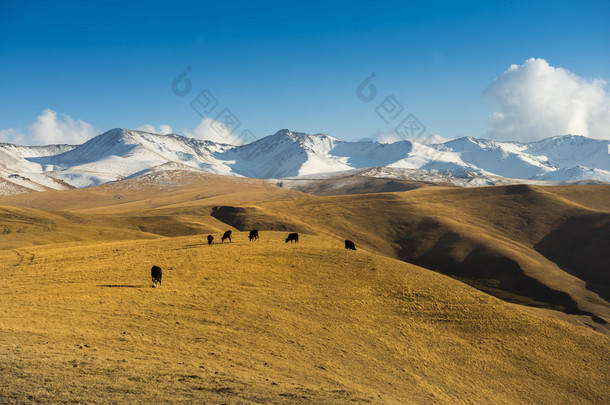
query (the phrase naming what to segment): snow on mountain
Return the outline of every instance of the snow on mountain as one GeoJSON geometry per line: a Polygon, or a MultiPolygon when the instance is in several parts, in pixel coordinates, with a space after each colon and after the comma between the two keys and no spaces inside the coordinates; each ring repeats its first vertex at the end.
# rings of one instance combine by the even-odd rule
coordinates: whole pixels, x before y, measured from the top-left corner
{"type": "Polygon", "coordinates": [[[477,139],[469,137],[464,137],[438,145],[439,150],[445,151],[449,151],[457,153],[462,161],[474,167],[478,168],[488,173],[506,177],[527,179],[531,177],[556,170],[548,161],[546,157],[524,153],[527,148],[527,145],[515,142],[500,142],[482,139],[477,139]]]}
{"type": "Polygon", "coordinates": [[[36,191],[43,191],[49,189],[66,189],[68,186],[57,180],[44,174],[44,168],[39,164],[27,159],[31,157],[36,158],[57,155],[75,148],[75,146],[69,145],[25,146],[21,146],[10,144],[0,143],[0,182],[2,185],[0,188],[0,195],[18,194],[23,192],[36,191]]]}
{"type": "Polygon", "coordinates": [[[267,178],[276,178],[300,176],[319,173],[338,172],[347,170],[383,166],[416,169],[448,169],[463,168],[476,169],[461,161],[458,155],[452,152],[435,150],[432,146],[408,141],[402,141],[391,144],[382,143],[375,141],[345,142],[326,134],[309,135],[283,129],[275,134],[258,140],[250,144],[235,148],[222,155],[222,158],[235,161],[231,164],[233,171],[246,177],[267,178]]]}
{"type": "Polygon", "coordinates": [[[303,175],[322,172],[348,170],[352,168],[345,162],[345,158],[334,156],[329,153],[341,141],[329,135],[323,134],[310,135],[283,129],[273,135],[265,137],[246,145],[239,146],[220,155],[223,159],[227,159],[234,172],[247,177],[262,178],[276,178],[303,175]]]}
{"type": "Polygon", "coordinates": [[[411,152],[405,157],[393,163],[385,166],[392,168],[428,170],[458,170],[462,171],[466,169],[476,171],[480,170],[475,166],[473,166],[463,161],[459,153],[456,153],[450,150],[443,150],[434,145],[430,145],[413,143],[411,152]]]}
{"type": "Polygon", "coordinates": [[[75,148],[75,146],[67,145],[30,146],[21,146],[10,144],[0,143],[0,168],[13,169],[20,171],[31,171],[37,173],[41,172],[40,166],[26,159],[32,157],[36,158],[39,157],[52,156],[66,152],[75,148]]]}
{"type": "Polygon", "coordinates": [[[80,145],[20,146],[0,143],[0,194],[6,194],[53,188],[88,187],[118,180],[144,176],[161,171],[190,170],[219,174],[268,179],[327,174],[374,168],[376,173],[386,173],[407,178],[469,186],[501,184],[512,179],[528,179],[532,181],[579,181],[588,180],[610,182],[610,142],[572,135],[549,138],[533,143],[501,142],[467,137],[436,144],[422,144],[405,140],[390,144],[373,141],[345,142],[327,134],[311,135],[284,129],[246,145],[237,146],[194,139],[173,134],[163,135],[117,128],[99,135],[80,145]]]}
{"type": "Polygon", "coordinates": [[[605,182],[610,182],[610,171],[601,169],[581,166],[576,166],[569,168],[564,168],[542,175],[535,176],[535,179],[549,181],[584,181],[591,180],[605,182]]]}
{"type": "Polygon", "coordinates": [[[563,168],[569,168],[578,166],[582,166],[606,170],[610,170],[610,141],[593,139],[582,136],[574,135],[565,135],[544,139],[540,141],[528,144],[525,150],[528,154],[534,155],[545,156],[554,167],[563,168]]]}
{"type": "Polygon", "coordinates": [[[34,146],[22,146],[4,143],[0,143],[0,152],[2,152],[23,158],[26,157],[38,157],[56,155],[73,149],[77,146],[71,145],[64,145],[66,144],[58,145],[34,146]]]}
{"type": "Polygon", "coordinates": [[[349,166],[353,168],[363,168],[377,166],[386,166],[398,161],[409,155],[413,150],[413,143],[409,141],[402,141],[390,144],[375,142],[377,141],[363,141],[359,142],[340,142],[332,149],[332,153],[336,156],[342,157],[349,166]]]}
{"type": "Polygon", "coordinates": [[[76,187],[85,187],[123,179],[156,166],[171,162],[179,162],[187,166],[218,174],[233,174],[229,166],[214,157],[215,153],[221,152],[234,146],[188,138],[173,134],[161,135],[123,129],[114,129],[102,134],[73,149],[57,155],[32,158],[28,160],[40,164],[52,176],[76,187]]]}

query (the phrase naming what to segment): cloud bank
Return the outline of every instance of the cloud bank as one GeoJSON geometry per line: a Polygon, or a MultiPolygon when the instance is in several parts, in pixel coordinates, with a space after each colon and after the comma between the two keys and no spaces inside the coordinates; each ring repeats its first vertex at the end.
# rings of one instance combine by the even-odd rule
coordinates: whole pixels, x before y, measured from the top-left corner
{"type": "Polygon", "coordinates": [[[162,124],[157,127],[153,125],[149,124],[146,124],[135,129],[138,131],[141,131],[146,132],[163,135],[172,134],[173,130],[171,126],[167,124],[162,124]]]}
{"type": "MultiPolygon", "coordinates": [[[[95,131],[92,125],[81,120],[76,120],[66,114],[59,115],[54,111],[46,108],[28,128],[28,132],[22,132],[13,128],[0,129],[0,142],[28,145],[71,144],[75,145],[84,143],[96,135],[95,131]]],[[[209,118],[205,118],[193,129],[183,129],[183,135],[194,138],[235,145],[240,145],[245,142],[241,137],[233,133],[223,122],[209,118]]],[[[144,124],[135,130],[164,135],[173,133],[173,128],[167,124],[162,124],[157,127],[151,124],[144,124]]]]}
{"type": "Polygon", "coordinates": [[[5,142],[29,145],[66,144],[81,144],[96,135],[92,125],[81,120],[75,120],[66,114],[62,114],[60,118],[54,110],[46,109],[38,116],[34,123],[29,126],[27,134],[11,128],[0,131],[0,141],[5,142]]]}
{"type": "Polygon", "coordinates": [[[600,139],[610,139],[610,97],[604,88],[607,82],[600,79],[588,81],[562,68],[551,66],[546,60],[538,58],[530,58],[521,65],[511,65],[508,70],[497,78],[484,93],[498,103],[499,109],[494,112],[491,118],[491,127],[486,136],[491,138],[503,140],[529,141],[566,134],[578,134],[600,139]]]}
{"type": "Polygon", "coordinates": [[[183,129],[183,132],[186,136],[203,140],[208,140],[220,143],[235,145],[242,145],[244,141],[241,137],[233,133],[223,122],[215,120],[211,118],[203,118],[200,124],[193,129],[194,130],[183,129]]]}

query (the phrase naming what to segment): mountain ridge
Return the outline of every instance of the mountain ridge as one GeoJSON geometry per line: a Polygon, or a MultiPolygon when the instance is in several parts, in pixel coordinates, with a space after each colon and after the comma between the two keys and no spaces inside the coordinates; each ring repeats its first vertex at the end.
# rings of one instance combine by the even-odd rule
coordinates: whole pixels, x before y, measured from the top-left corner
{"type": "Polygon", "coordinates": [[[273,134],[243,145],[234,145],[186,137],[176,134],[163,135],[115,127],[79,145],[22,146],[0,143],[0,184],[34,190],[54,189],[71,186],[79,188],[93,186],[149,173],[153,167],[183,166],[209,173],[264,179],[276,179],[372,168],[387,168],[386,174],[393,171],[397,177],[416,170],[418,175],[428,173],[430,181],[436,182],[439,176],[446,182],[458,185],[492,185],[492,177],[536,181],[591,181],[610,182],[610,146],[608,140],[597,140],[578,135],[556,136],[529,143],[490,140],[464,137],[441,143],[427,144],[404,140],[390,144],[373,141],[347,142],[325,133],[310,134],[283,129],[273,134]],[[463,177],[480,178],[471,184],[455,181],[463,177]],[[24,180],[15,182],[18,176],[24,180]]]}

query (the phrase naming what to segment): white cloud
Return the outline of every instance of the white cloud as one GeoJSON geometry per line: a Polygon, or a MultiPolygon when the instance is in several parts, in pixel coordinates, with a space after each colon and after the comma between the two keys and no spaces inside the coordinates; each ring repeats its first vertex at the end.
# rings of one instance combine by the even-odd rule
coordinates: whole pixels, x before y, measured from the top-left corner
{"type": "Polygon", "coordinates": [[[187,129],[183,129],[183,132],[186,136],[199,139],[234,145],[240,145],[244,143],[243,139],[239,136],[231,132],[231,131],[223,122],[208,118],[203,118],[200,124],[191,131],[187,129]]]}
{"type": "Polygon", "coordinates": [[[157,127],[153,125],[149,124],[146,124],[135,129],[138,131],[141,131],[146,132],[163,135],[172,134],[173,130],[171,126],[167,124],[162,124],[157,127]]]}
{"type": "Polygon", "coordinates": [[[27,133],[23,133],[17,130],[11,128],[4,130],[0,130],[0,141],[30,145],[65,144],[81,144],[96,135],[92,125],[81,120],[74,120],[68,114],[63,114],[58,118],[57,113],[51,109],[46,109],[39,115],[34,123],[29,126],[27,133]]]}
{"type": "Polygon", "coordinates": [[[7,143],[20,144],[24,144],[25,140],[24,138],[25,136],[24,134],[12,128],[4,129],[0,130],[0,142],[7,143]]]}
{"type": "Polygon", "coordinates": [[[396,134],[390,133],[392,134],[381,134],[377,136],[376,135],[375,141],[376,141],[383,144],[392,144],[404,140],[401,138],[396,134]]]}
{"type": "Polygon", "coordinates": [[[564,69],[550,66],[546,60],[538,58],[530,58],[521,65],[512,65],[486,89],[485,94],[498,102],[500,108],[491,115],[491,127],[487,135],[492,138],[506,140],[529,141],[553,136],[569,134],[578,134],[601,139],[610,139],[610,97],[604,89],[606,82],[600,79],[588,81],[564,69]]]}

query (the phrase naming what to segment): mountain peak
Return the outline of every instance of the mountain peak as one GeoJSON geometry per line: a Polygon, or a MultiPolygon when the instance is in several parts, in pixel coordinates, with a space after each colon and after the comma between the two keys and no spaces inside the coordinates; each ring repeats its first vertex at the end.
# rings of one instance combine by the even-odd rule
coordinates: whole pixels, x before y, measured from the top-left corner
{"type": "Polygon", "coordinates": [[[301,132],[294,132],[287,129],[281,129],[274,134],[273,137],[282,138],[287,138],[292,140],[295,141],[306,139],[309,135],[305,133],[301,132]]]}
{"type": "Polygon", "coordinates": [[[292,131],[288,129],[281,129],[274,134],[273,137],[284,138],[288,138],[294,141],[301,141],[312,138],[316,137],[320,137],[327,138],[333,140],[338,141],[338,139],[328,134],[322,133],[310,134],[302,132],[298,132],[292,131]]]}
{"type": "Polygon", "coordinates": [[[274,134],[276,136],[289,136],[293,132],[288,129],[283,128],[285,129],[281,129],[274,134]]]}
{"type": "Polygon", "coordinates": [[[105,142],[112,141],[118,141],[123,138],[127,137],[132,131],[124,128],[113,128],[99,135],[88,140],[85,144],[90,143],[97,143],[101,141],[105,142]]]}
{"type": "Polygon", "coordinates": [[[107,135],[113,135],[124,134],[130,132],[131,132],[131,130],[124,128],[116,127],[118,128],[113,128],[101,134],[100,136],[107,135]]]}
{"type": "Polygon", "coordinates": [[[604,140],[589,138],[585,136],[581,135],[569,134],[558,136],[543,139],[530,144],[542,144],[542,143],[559,145],[562,144],[577,144],[588,143],[609,142],[604,140]]]}

